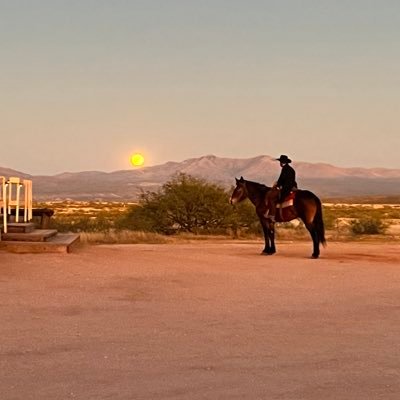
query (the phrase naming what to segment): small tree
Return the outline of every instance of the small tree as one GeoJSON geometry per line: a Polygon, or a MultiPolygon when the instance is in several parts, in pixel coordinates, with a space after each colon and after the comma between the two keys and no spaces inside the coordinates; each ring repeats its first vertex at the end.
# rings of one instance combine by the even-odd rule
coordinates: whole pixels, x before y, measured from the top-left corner
{"type": "Polygon", "coordinates": [[[139,205],[131,208],[127,214],[116,224],[120,228],[124,228],[165,233],[180,232],[180,231],[196,233],[201,232],[211,232],[226,229],[233,224],[234,210],[228,205],[229,195],[223,188],[213,183],[184,174],[179,174],[163,185],[159,192],[145,192],[140,196],[139,205]]]}
{"type": "Polygon", "coordinates": [[[254,205],[247,199],[240,203],[235,205],[233,209],[233,214],[231,220],[231,227],[236,234],[237,234],[241,231],[254,234],[258,234],[262,232],[262,228],[258,217],[255,211],[254,205]]]}

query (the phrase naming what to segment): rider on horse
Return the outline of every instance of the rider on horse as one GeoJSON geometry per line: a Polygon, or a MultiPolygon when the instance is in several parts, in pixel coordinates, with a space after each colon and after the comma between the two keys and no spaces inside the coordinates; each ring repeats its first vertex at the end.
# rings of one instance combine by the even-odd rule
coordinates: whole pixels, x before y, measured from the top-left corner
{"type": "Polygon", "coordinates": [[[296,176],[295,170],[289,165],[291,162],[287,155],[282,155],[275,160],[280,161],[280,165],[282,169],[279,177],[277,182],[272,189],[268,192],[266,197],[267,205],[267,210],[266,215],[271,221],[275,221],[276,210],[277,204],[283,202],[285,198],[292,190],[297,189],[296,176]]]}

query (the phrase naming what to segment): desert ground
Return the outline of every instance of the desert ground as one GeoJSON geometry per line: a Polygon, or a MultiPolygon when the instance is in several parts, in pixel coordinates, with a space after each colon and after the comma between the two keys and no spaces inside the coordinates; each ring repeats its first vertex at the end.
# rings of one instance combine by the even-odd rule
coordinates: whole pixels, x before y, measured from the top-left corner
{"type": "Polygon", "coordinates": [[[220,242],[160,244],[82,246],[70,254],[13,254],[0,252],[0,394],[1,400],[112,399],[240,399],[343,400],[400,399],[400,245],[396,243],[329,243],[318,260],[308,258],[311,252],[311,242],[278,243],[278,253],[273,256],[260,256],[262,242],[220,242]]]}

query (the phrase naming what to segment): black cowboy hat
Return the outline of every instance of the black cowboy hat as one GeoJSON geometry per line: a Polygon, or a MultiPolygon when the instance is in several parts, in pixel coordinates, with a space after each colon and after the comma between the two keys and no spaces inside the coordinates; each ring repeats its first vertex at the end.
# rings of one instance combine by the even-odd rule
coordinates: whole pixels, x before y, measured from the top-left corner
{"type": "Polygon", "coordinates": [[[281,155],[280,157],[275,160],[277,160],[281,162],[282,163],[290,163],[293,161],[289,159],[287,155],[281,155]]]}

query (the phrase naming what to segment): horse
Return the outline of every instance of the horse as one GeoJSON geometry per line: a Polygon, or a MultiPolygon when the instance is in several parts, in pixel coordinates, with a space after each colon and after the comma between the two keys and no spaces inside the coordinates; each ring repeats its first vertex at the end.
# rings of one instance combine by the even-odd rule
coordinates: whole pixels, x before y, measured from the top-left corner
{"type": "MultiPolygon", "coordinates": [[[[322,215],[322,205],[320,199],[313,193],[307,190],[302,190],[298,189],[291,194],[293,204],[285,208],[277,208],[275,221],[278,222],[287,222],[300,217],[309,232],[313,242],[313,249],[312,258],[318,258],[320,254],[320,244],[326,246],[324,223],[322,215]]],[[[268,217],[268,207],[266,201],[266,195],[272,188],[259,183],[246,180],[242,178],[236,180],[236,185],[230,198],[230,203],[234,205],[248,198],[253,203],[257,215],[259,219],[264,233],[265,246],[261,254],[270,255],[276,253],[275,240],[275,222],[268,217]]],[[[279,206],[283,207],[284,203],[279,206]]]]}

